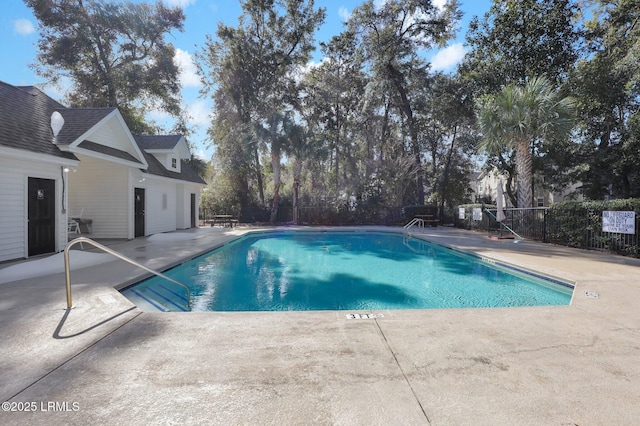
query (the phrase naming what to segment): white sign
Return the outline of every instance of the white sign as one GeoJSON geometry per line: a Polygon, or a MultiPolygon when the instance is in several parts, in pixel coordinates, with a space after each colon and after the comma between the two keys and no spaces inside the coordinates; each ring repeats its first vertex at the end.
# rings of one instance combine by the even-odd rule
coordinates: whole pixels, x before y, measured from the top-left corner
{"type": "Polygon", "coordinates": [[[481,208],[473,208],[472,215],[473,220],[477,221],[481,221],[482,219],[482,212],[481,208]]]}
{"type": "Polygon", "coordinates": [[[605,232],[621,233],[626,234],[635,234],[635,211],[602,211],[602,231],[605,232]]]}
{"type": "Polygon", "coordinates": [[[461,207],[460,209],[459,207],[459,219],[465,219],[465,208],[461,207]]]}

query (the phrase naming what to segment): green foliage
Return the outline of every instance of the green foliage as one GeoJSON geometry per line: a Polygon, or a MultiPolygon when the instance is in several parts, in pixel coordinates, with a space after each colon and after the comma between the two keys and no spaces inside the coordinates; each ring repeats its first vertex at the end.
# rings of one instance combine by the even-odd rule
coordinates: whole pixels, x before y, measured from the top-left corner
{"type": "Polygon", "coordinates": [[[579,4],[576,0],[494,0],[492,6],[482,19],[476,17],[472,19],[466,38],[471,50],[466,56],[460,70],[466,81],[471,81],[479,94],[493,93],[505,84],[524,84],[526,80],[534,76],[544,76],[558,86],[565,82],[578,56],[578,42],[580,30],[574,24],[579,4]]]}
{"type": "Polygon", "coordinates": [[[583,182],[583,189],[587,198],[600,199],[606,196],[625,198],[640,196],[640,174],[638,166],[639,161],[640,135],[638,124],[640,120],[640,69],[638,65],[640,58],[640,0],[607,1],[601,0],[593,11],[593,19],[587,23],[585,39],[588,50],[584,58],[578,62],[572,82],[573,89],[580,102],[580,137],[583,141],[578,158],[582,163],[576,174],[579,180],[583,182]]]}
{"type": "Polygon", "coordinates": [[[566,201],[554,204],[550,208],[554,210],[578,210],[583,209],[605,211],[623,211],[634,210],[640,213],[640,199],[636,198],[631,198],[629,199],[601,200],[597,201],[566,201]]]}
{"type": "MultiPolygon", "coordinates": [[[[314,32],[324,20],[325,9],[314,9],[314,1],[290,0],[263,1],[259,0],[248,0],[242,3],[242,12],[237,29],[219,23],[217,33],[219,41],[208,39],[202,51],[197,54],[199,61],[199,72],[205,82],[205,92],[212,93],[217,108],[213,128],[230,130],[232,126],[242,128],[240,141],[248,144],[251,155],[248,159],[249,170],[255,176],[261,202],[265,203],[264,186],[259,151],[269,151],[274,182],[274,192],[272,200],[271,219],[275,222],[278,212],[280,181],[280,166],[283,154],[289,151],[289,141],[299,133],[291,118],[299,103],[298,87],[293,74],[297,67],[305,65],[314,47],[313,40],[314,32]],[[220,120],[226,121],[224,127],[215,122],[220,120]]],[[[239,142],[222,134],[222,138],[214,139],[216,145],[239,142]]],[[[224,150],[232,155],[232,150],[224,150]]],[[[248,175],[244,180],[248,182],[248,175]]]]}
{"type": "Polygon", "coordinates": [[[155,127],[145,124],[144,113],[156,107],[176,117],[182,116],[178,69],[173,60],[175,53],[173,45],[165,41],[164,37],[172,31],[183,29],[184,15],[180,8],[169,8],[159,2],[154,5],[127,1],[115,2],[100,0],[71,1],[67,0],[25,0],[25,4],[32,9],[40,25],[40,38],[38,42],[38,62],[32,65],[38,74],[55,83],[67,76],[73,83],[72,91],[67,95],[71,107],[118,107],[133,133],[155,133],[155,127]]]}
{"type": "Polygon", "coordinates": [[[355,8],[348,23],[350,31],[357,35],[366,62],[372,73],[372,81],[368,88],[370,93],[385,91],[388,98],[386,107],[393,107],[404,120],[410,142],[411,154],[414,160],[415,192],[415,202],[422,204],[424,200],[424,179],[418,123],[415,114],[417,106],[421,102],[420,83],[427,77],[427,67],[418,54],[419,49],[442,45],[453,36],[452,30],[461,16],[457,1],[448,2],[441,8],[436,7],[431,1],[409,1],[389,0],[378,6],[374,0],[370,0],[355,8]]]}
{"type": "Polygon", "coordinates": [[[567,137],[574,124],[575,110],[575,99],[566,97],[545,78],[537,77],[530,80],[523,86],[509,85],[502,88],[498,93],[480,98],[478,102],[477,120],[483,136],[482,148],[491,156],[515,148],[518,202],[518,207],[531,207],[533,203],[533,173],[532,153],[538,152],[541,147],[567,137]]]}
{"type": "Polygon", "coordinates": [[[589,248],[587,240],[591,240],[590,244],[602,249],[612,251],[631,256],[638,256],[640,249],[637,244],[629,243],[622,234],[602,235],[602,211],[635,211],[636,216],[640,215],[640,198],[622,199],[580,202],[576,201],[561,202],[551,206],[550,213],[554,223],[549,228],[548,241],[579,248],[589,248]]]}

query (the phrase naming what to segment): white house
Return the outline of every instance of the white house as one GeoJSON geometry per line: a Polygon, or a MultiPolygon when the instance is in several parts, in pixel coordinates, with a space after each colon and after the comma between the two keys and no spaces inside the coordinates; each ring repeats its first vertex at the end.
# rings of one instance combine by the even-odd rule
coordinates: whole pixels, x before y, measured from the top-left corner
{"type": "MultiPolygon", "coordinates": [[[[483,199],[491,200],[495,204],[497,193],[497,187],[501,181],[504,189],[507,181],[506,176],[499,173],[497,169],[490,170],[484,170],[479,173],[472,174],[470,177],[470,183],[473,191],[472,198],[476,201],[483,199]]],[[[558,202],[570,200],[581,200],[582,197],[579,191],[581,184],[577,183],[560,192],[549,191],[542,188],[538,183],[535,187],[535,198],[534,207],[547,207],[558,202]]],[[[506,205],[510,207],[511,203],[505,191],[506,205]]],[[[514,184],[514,192],[516,189],[514,184]]]]}
{"type": "Polygon", "coordinates": [[[86,109],[69,109],[58,103],[34,87],[15,87],[0,81],[0,261],[22,258],[64,250],[68,238],[67,225],[70,218],[80,217],[92,226],[80,227],[92,238],[116,238],[129,239],[155,233],[195,227],[197,222],[200,191],[206,184],[185,162],[190,156],[185,139],[181,136],[145,136],[136,138],[131,134],[118,110],[114,108],[86,109]],[[57,111],[65,122],[55,138],[51,128],[51,115],[57,111]]]}

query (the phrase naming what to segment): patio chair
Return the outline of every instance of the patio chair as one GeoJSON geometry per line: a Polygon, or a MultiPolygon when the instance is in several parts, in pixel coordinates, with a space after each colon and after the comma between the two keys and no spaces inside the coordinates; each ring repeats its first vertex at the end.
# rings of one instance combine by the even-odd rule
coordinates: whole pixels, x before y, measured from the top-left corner
{"type": "Polygon", "coordinates": [[[81,233],[78,222],[72,219],[69,219],[67,225],[67,232],[70,233],[74,233],[79,234],[81,233]]]}

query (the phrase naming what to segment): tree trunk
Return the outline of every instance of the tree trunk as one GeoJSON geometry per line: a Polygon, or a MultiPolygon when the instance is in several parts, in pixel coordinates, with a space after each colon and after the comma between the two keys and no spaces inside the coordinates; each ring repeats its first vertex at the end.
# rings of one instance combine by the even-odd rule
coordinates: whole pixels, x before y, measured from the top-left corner
{"type": "Polygon", "coordinates": [[[442,223],[444,217],[445,195],[449,180],[449,176],[450,172],[453,154],[454,153],[458,127],[454,125],[453,135],[447,158],[443,174],[442,183],[440,193],[440,201],[439,218],[442,223]]]}
{"type": "Polygon", "coordinates": [[[264,208],[265,204],[264,187],[263,182],[261,168],[259,160],[259,156],[257,144],[254,150],[254,158],[256,170],[256,175],[259,193],[261,204],[264,208]]]}
{"type": "Polygon", "coordinates": [[[419,146],[417,127],[414,118],[410,102],[407,95],[406,89],[403,83],[404,77],[400,71],[396,69],[394,65],[389,62],[387,66],[391,79],[400,97],[401,102],[400,109],[406,118],[411,141],[411,146],[415,161],[416,183],[416,202],[419,206],[424,204],[424,175],[421,159],[420,144],[419,146]]]}
{"type": "Polygon", "coordinates": [[[299,193],[300,181],[302,165],[301,161],[295,157],[293,165],[293,180],[294,178],[293,187],[293,221],[295,225],[299,225],[299,193]]]}
{"type": "Polygon", "coordinates": [[[516,140],[516,157],[517,179],[517,184],[518,208],[528,208],[532,207],[533,200],[532,181],[532,160],[528,140],[524,139],[516,140]]]}
{"type": "Polygon", "coordinates": [[[270,219],[270,223],[275,223],[277,219],[279,203],[279,191],[281,183],[280,174],[280,165],[281,157],[279,149],[272,147],[271,152],[271,158],[273,171],[274,187],[274,193],[272,206],[271,211],[270,219]]]}

